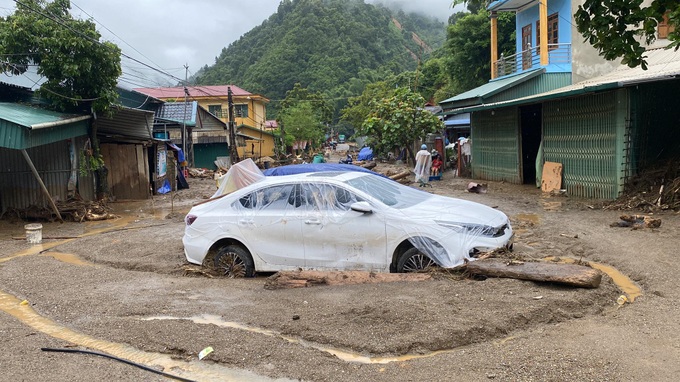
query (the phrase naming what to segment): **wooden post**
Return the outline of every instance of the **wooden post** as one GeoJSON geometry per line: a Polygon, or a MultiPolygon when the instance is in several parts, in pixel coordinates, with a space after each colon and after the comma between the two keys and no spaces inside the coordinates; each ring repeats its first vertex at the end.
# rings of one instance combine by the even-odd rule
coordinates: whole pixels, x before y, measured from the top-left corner
{"type": "Polygon", "coordinates": [[[43,192],[47,198],[50,204],[57,216],[59,220],[63,223],[64,221],[49,192],[44,183],[40,177],[37,171],[28,154],[24,148],[21,151],[23,155],[40,186],[43,192]]]}
{"type": "Polygon", "coordinates": [[[497,38],[498,32],[497,14],[494,10],[490,13],[491,35],[490,39],[491,59],[491,79],[497,78],[497,72],[496,68],[498,59],[498,36],[497,38]]]}
{"type": "Polygon", "coordinates": [[[540,36],[540,43],[539,47],[540,51],[540,62],[541,66],[545,66],[549,64],[548,49],[548,17],[547,0],[539,0],[539,14],[540,36]]]}

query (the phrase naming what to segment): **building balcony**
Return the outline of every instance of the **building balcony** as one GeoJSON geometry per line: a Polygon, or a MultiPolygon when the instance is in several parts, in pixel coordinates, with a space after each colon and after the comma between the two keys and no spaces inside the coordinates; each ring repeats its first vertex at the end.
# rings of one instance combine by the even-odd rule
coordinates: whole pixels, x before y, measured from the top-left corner
{"type": "Polygon", "coordinates": [[[548,65],[543,67],[540,63],[540,47],[531,47],[521,52],[505,57],[502,53],[499,60],[492,63],[492,70],[495,75],[494,78],[497,78],[518,73],[529,70],[545,67],[548,72],[571,72],[572,55],[570,43],[562,43],[560,44],[548,44],[548,65]]]}

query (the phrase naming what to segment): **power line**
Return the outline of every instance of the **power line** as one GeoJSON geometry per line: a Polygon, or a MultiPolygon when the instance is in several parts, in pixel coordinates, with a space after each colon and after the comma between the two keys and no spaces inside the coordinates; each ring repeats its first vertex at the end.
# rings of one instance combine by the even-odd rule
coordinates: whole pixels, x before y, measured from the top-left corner
{"type": "MultiPolygon", "coordinates": [[[[50,16],[46,15],[40,11],[30,7],[24,3],[18,0],[12,0],[16,3],[23,6],[27,9],[50,20],[55,22],[79,36],[84,38],[89,41],[100,45],[108,48],[109,47],[105,44],[72,28],[64,23],[64,20],[50,13],[50,16]]],[[[120,55],[137,63],[162,74],[174,79],[180,82],[180,83],[184,83],[184,80],[145,63],[126,54],[121,51],[120,55]]]]}
{"type": "Polygon", "coordinates": [[[146,56],[130,44],[128,43],[114,32],[107,27],[88,13],[75,3],[72,0],[71,3],[79,9],[89,17],[116,37],[131,48],[149,61],[153,64],[159,67],[161,66],[157,64],[152,60],[146,56]]]}

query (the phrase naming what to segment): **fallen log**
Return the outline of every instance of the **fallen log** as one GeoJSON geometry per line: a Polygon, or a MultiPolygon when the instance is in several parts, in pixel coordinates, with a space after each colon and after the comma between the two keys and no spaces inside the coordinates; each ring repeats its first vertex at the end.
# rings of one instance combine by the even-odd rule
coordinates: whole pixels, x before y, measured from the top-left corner
{"type": "Polygon", "coordinates": [[[512,261],[497,259],[484,259],[467,263],[466,267],[469,272],[474,275],[483,275],[493,277],[513,278],[517,279],[541,282],[559,283],[577,287],[592,288],[596,288],[601,284],[602,274],[599,270],[580,265],[537,262],[530,262],[512,261]]]}
{"type": "Polygon", "coordinates": [[[432,279],[431,275],[424,273],[379,273],[363,271],[281,271],[269,277],[265,283],[264,288],[272,290],[275,289],[285,289],[306,287],[310,287],[318,285],[341,285],[364,284],[404,281],[423,281],[432,279]]]}
{"type": "Polygon", "coordinates": [[[402,172],[395,175],[390,176],[390,179],[395,180],[399,180],[408,176],[412,174],[410,170],[404,170],[406,171],[402,171],[402,172]]]}

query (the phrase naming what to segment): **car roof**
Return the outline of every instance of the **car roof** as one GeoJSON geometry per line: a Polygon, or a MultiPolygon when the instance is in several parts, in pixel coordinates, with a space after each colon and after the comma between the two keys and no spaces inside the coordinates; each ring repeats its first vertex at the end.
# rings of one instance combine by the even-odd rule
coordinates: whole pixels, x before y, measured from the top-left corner
{"type": "Polygon", "coordinates": [[[324,171],[320,172],[313,172],[275,176],[268,176],[265,181],[269,184],[283,183],[293,181],[299,182],[300,181],[306,181],[317,182],[321,180],[328,180],[341,182],[365,176],[370,176],[372,175],[364,172],[348,171],[324,171]]]}

